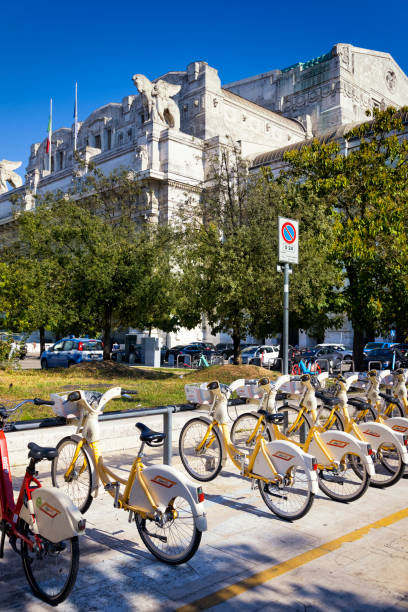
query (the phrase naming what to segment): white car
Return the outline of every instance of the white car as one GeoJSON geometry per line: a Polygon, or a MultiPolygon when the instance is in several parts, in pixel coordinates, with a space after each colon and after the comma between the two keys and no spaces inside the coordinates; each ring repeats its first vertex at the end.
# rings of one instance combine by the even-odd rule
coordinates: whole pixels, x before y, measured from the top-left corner
{"type": "Polygon", "coordinates": [[[271,345],[256,345],[245,348],[241,353],[242,360],[242,364],[264,365],[267,367],[274,366],[279,355],[279,348],[275,346],[271,345]]]}

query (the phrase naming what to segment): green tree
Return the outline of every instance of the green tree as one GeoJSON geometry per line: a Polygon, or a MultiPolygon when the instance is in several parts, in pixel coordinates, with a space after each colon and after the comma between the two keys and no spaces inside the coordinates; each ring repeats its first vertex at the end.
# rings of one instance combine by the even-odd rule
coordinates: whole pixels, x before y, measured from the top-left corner
{"type": "Polygon", "coordinates": [[[38,295],[30,322],[35,328],[41,323],[60,333],[102,333],[105,345],[104,357],[109,358],[112,330],[116,326],[131,325],[137,327],[157,327],[167,320],[168,327],[173,328],[176,321],[167,317],[173,295],[171,270],[168,262],[171,243],[167,228],[144,221],[139,214],[145,207],[142,187],[131,173],[124,171],[105,176],[96,171],[81,179],[69,193],[48,194],[38,199],[35,212],[20,210],[17,217],[18,229],[18,242],[6,254],[14,267],[16,287],[29,268],[36,271],[35,284],[25,285],[26,294],[24,300],[19,300],[18,292],[14,291],[14,312],[21,312],[26,301],[38,295]],[[47,300],[52,316],[45,321],[41,318],[47,313],[47,300]],[[168,300],[163,299],[167,289],[168,300]]]}
{"type": "Polygon", "coordinates": [[[374,110],[373,119],[358,126],[344,136],[349,149],[345,156],[337,143],[326,144],[315,141],[311,146],[287,153],[284,160],[290,165],[285,180],[295,180],[298,192],[305,203],[318,198],[327,209],[331,207],[333,211],[333,226],[332,259],[344,272],[344,282],[339,287],[338,298],[353,327],[354,333],[354,352],[357,368],[362,367],[362,355],[366,334],[385,333],[395,324],[406,334],[408,330],[406,310],[408,304],[407,257],[408,140],[402,138],[404,117],[408,110],[407,106],[397,111],[392,108],[382,111],[374,110]]]}
{"type": "Polygon", "coordinates": [[[324,328],[334,323],[328,317],[329,310],[334,310],[333,285],[340,280],[335,267],[328,262],[327,239],[331,234],[330,211],[316,198],[305,206],[298,192],[290,182],[278,182],[267,169],[251,176],[245,163],[235,149],[224,149],[218,158],[212,160],[207,185],[198,204],[188,203],[180,212],[179,237],[180,298],[178,312],[182,323],[190,328],[198,324],[204,311],[213,332],[223,331],[231,334],[234,344],[234,361],[240,361],[240,341],[250,334],[261,339],[279,333],[282,328],[283,278],[277,271],[278,215],[290,216],[299,220],[301,237],[300,250],[301,266],[294,266],[291,282],[290,310],[291,322],[296,328],[324,328]]]}

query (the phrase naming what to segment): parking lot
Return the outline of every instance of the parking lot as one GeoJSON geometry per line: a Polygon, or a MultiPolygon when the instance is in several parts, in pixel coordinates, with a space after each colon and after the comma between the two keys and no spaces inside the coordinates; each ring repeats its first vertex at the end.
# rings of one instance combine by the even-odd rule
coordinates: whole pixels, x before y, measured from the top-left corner
{"type": "MultiPolygon", "coordinates": [[[[197,554],[185,565],[170,567],[155,560],[140,541],[135,525],[127,523],[127,514],[113,508],[111,496],[104,492],[95,500],[87,514],[87,531],[81,542],[81,564],[77,583],[69,599],[58,607],[64,612],[85,611],[159,611],[181,610],[185,612],[203,610],[322,610],[375,611],[408,610],[408,480],[403,480],[390,489],[380,490],[370,488],[362,498],[350,504],[338,504],[319,493],[310,512],[302,519],[293,523],[281,521],[267,510],[256,490],[228,463],[216,480],[205,485],[208,525],[197,554]]],[[[5,557],[0,563],[0,610],[37,612],[47,607],[32,596],[22,571],[20,558],[6,545],[5,557]]],[[[120,472],[129,469],[135,451],[127,447],[122,455],[106,456],[105,461],[120,472]]],[[[183,470],[177,455],[178,431],[192,414],[188,412],[174,415],[174,465],[183,470]]],[[[153,429],[161,429],[161,417],[147,417],[142,420],[153,429]]],[[[58,429],[41,433],[56,441],[63,435],[58,429]]],[[[49,473],[49,462],[41,462],[41,472],[46,480],[49,473]]],[[[150,448],[145,458],[160,461],[160,454],[150,455],[150,448]]],[[[21,476],[23,467],[17,467],[13,472],[21,476]]],[[[130,430],[134,420],[128,419],[127,426],[130,430]]],[[[37,433],[32,431],[32,439],[36,439],[37,433]]]]}

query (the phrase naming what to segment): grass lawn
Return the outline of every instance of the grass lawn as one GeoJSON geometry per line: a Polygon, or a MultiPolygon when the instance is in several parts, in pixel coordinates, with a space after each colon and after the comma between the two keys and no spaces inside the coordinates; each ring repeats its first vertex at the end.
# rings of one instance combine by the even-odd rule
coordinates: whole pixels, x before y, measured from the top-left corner
{"type": "MultiPolygon", "coordinates": [[[[236,366],[232,365],[214,366],[201,370],[194,371],[132,367],[112,362],[101,362],[89,364],[79,364],[66,369],[36,370],[10,370],[0,371],[0,403],[4,402],[7,407],[20,400],[37,397],[48,400],[51,393],[66,392],[76,389],[96,390],[103,392],[111,387],[117,386],[138,391],[134,401],[128,402],[121,400],[112,401],[108,406],[108,410],[119,410],[140,407],[146,407],[185,403],[184,385],[190,382],[202,382],[216,380],[228,384],[239,378],[259,378],[265,375],[275,379],[278,374],[257,366],[236,366]]],[[[43,406],[36,406],[28,404],[19,420],[49,417],[54,415],[51,407],[43,406]]]]}

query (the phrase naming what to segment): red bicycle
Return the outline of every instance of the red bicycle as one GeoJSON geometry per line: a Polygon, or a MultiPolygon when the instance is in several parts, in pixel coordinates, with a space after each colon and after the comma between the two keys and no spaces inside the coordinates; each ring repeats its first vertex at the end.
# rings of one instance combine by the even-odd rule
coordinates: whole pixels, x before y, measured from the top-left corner
{"type": "Polygon", "coordinates": [[[6,437],[4,432],[8,418],[26,403],[54,405],[52,401],[38,399],[25,400],[10,409],[0,404],[0,558],[4,557],[4,547],[6,535],[13,550],[21,556],[25,575],[34,594],[48,604],[55,606],[62,602],[69,594],[76,580],[79,563],[79,554],[78,535],[84,533],[86,521],[68,497],[55,488],[43,487],[37,478],[36,464],[43,459],[51,460],[58,456],[58,451],[54,448],[41,447],[32,442],[28,444],[30,459],[16,503],[14,497],[6,437]]]}

